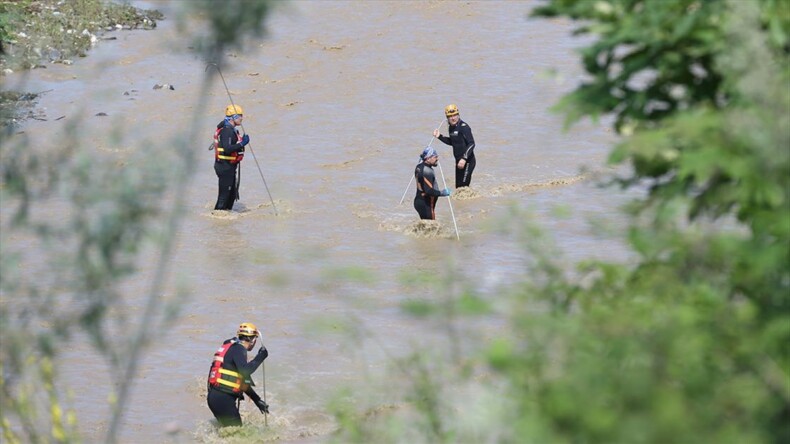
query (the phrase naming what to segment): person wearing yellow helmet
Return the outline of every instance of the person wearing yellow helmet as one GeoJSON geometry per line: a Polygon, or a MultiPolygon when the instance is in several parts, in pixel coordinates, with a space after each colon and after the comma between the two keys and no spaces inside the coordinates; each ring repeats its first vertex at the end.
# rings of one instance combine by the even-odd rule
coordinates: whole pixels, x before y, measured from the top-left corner
{"type": "Polygon", "coordinates": [[[447,119],[449,136],[445,136],[441,135],[439,129],[434,130],[433,135],[445,144],[453,146],[453,152],[456,163],[455,186],[458,188],[469,186],[471,182],[472,174],[476,165],[476,160],[474,152],[475,143],[471,128],[467,123],[461,120],[458,108],[455,104],[451,104],[445,107],[445,115],[447,119]]]}
{"type": "Polygon", "coordinates": [[[243,158],[245,148],[250,140],[249,135],[245,134],[241,137],[237,128],[242,124],[243,116],[243,110],[240,105],[232,104],[225,107],[225,119],[217,125],[214,137],[215,159],[214,167],[218,180],[218,196],[214,210],[232,210],[234,203],[238,198],[239,178],[236,172],[240,173],[238,165],[243,158]]]}
{"type": "Polygon", "coordinates": [[[252,323],[245,322],[240,325],[234,337],[225,341],[214,354],[208,377],[208,389],[207,400],[208,406],[221,426],[242,426],[239,410],[239,404],[245,393],[252,400],[262,413],[269,414],[268,406],[253,389],[254,383],[251,376],[269,354],[263,343],[252,361],[247,362],[247,352],[254,348],[260,335],[258,328],[252,323]]]}

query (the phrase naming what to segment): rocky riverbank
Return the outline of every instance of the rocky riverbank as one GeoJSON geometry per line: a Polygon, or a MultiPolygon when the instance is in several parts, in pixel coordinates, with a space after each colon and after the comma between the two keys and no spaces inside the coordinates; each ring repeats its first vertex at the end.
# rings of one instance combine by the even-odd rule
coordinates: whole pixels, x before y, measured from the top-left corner
{"type": "MultiPolygon", "coordinates": [[[[110,34],[116,31],[139,29],[154,29],[158,21],[165,18],[159,10],[145,10],[128,5],[96,0],[64,1],[60,0],[34,0],[30,1],[0,1],[0,74],[5,75],[25,69],[45,69],[49,63],[73,64],[76,58],[86,56],[90,48],[102,40],[112,40],[116,38],[110,34]]],[[[5,126],[16,121],[34,117],[32,106],[38,94],[24,92],[0,91],[0,124],[5,126]]]]}

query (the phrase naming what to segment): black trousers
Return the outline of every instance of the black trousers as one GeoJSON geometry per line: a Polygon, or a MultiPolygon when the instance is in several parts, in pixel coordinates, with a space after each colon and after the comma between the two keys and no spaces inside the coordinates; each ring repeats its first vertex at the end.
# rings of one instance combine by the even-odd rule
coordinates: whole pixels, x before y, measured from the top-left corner
{"type": "Polygon", "coordinates": [[[470,185],[472,176],[472,172],[474,171],[476,164],[476,159],[472,158],[473,159],[468,159],[463,169],[458,169],[457,167],[458,161],[461,159],[456,159],[455,178],[455,185],[456,189],[461,187],[465,187],[470,185]]]}
{"type": "Polygon", "coordinates": [[[237,165],[231,164],[225,161],[215,161],[214,168],[218,178],[218,197],[214,210],[232,210],[237,195],[236,176],[237,165]]]}
{"type": "Polygon", "coordinates": [[[241,426],[242,423],[239,411],[239,398],[230,394],[222,392],[218,390],[210,388],[208,392],[207,400],[208,406],[222,427],[229,426],[241,426]]]}
{"type": "Polygon", "coordinates": [[[418,213],[421,219],[426,220],[435,220],[435,212],[436,198],[428,196],[424,197],[417,195],[414,200],[414,208],[418,213]]]}

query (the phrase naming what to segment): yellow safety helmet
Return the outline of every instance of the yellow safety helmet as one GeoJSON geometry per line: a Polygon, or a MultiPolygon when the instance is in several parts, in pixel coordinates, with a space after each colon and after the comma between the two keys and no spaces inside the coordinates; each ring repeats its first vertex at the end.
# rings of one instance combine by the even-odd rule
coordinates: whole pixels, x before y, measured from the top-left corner
{"type": "Polygon", "coordinates": [[[241,106],[232,104],[226,107],[225,111],[225,115],[229,117],[235,115],[243,115],[243,110],[241,106]]]}
{"type": "Polygon", "coordinates": [[[240,325],[236,333],[237,336],[260,337],[260,333],[257,328],[253,323],[249,323],[245,322],[240,325]]]}
{"type": "Polygon", "coordinates": [[[450,117],[456,115],[460,114],[459,113],[457,106],[454,104],[450,104],[445,107],[445,113],[446,117],[450,117]]]}

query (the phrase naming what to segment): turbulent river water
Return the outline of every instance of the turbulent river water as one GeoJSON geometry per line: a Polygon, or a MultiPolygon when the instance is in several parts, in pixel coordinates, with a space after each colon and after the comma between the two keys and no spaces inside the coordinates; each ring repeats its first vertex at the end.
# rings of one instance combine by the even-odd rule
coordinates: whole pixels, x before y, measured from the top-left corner
{"type": "MultiPolygon", "coordinates": [[[[563,134],[563,118],[547,110],[582,77],[570,22],[527,19],[533,2],[501,1],[465,2],[319,1],[291,3],[270,16],[268,38],[229,53],[224,75],[236,103],[245,107],[245,126],[280,215],[275,216],[266,191],[252,159],[244,161],[240,202],[231,214],[212,213],[217,184],[208,143],[229,99],[220,81],[208,92],[199,90],[206,62],[192,53],[170,18],[154,31],[115,32],[116,41],[103,41],[84,59],[5,78],[5,87],[45,92],[38,104],[46,120],[28,120],[22,128],[42,146],[55,142],[76,110],[84,110],[98,132],[92,148],[122,161],[129,151],[111,147],[99,129],[123,120],[140,139],[157,140],[189,125],[199,95],[209,94],[208,107],[198,111],[205,136],[195,143],[202,160],[189,186],[187,209],[172,262],[173,279],[187,284],[189,292],[180,317],[143,358],[121,435],[121,442],[220,441],[204,398],[205,378],[213,351],[245,321],[258,323],[270,353],[265,365],[267,394],[271,409],[268,435],[272,440],[321,442],[335,427],[325,405],[340,385],[354,386],[365,376],[383,371],[387,354],[397,355],[436,330],[401,313],[398,307],[407,298],[437,299],[440,295],[403,285],[404,271],[439,275],[451,267],[486,297],[496,299],[498,288],[525,275],[524,253],[513,239],[488,229],[514,207],[526,209],[554,237],[568,264],[587,258],[621,259],[627,255],[620,242],[590,229],[589,218],[615,229],[625,223],[617,208],[626,196],[595,186],[614,138],[604,125],[582,122],[563,134]],[[455,103],[476,137],[477,166],[471,188],[451,199],[461,241],[456,240],[452,215],[445,199],[438,204],[436,224],[420,224],[412,205],[413,183],[399,206],[418,156],[449,103],[455,103]],[[364,337],[348,342],[343,333],[311,328],[322,318],[348,320],[364,326],[364,337]],[[362,266],[375,277],[352,285],[333,278],[332,269],[362,266]],[[175,88],[152,88],[167,83],[175,88]]],[[[70,345],[66,374],[91,375],[91,383],[74,395],[73,403],[87,441],[100,441],[108,425],[106,366],[83,344],[70,345]]],[[[433,141],[450,188],[454,179],[450,147],[433,141]]],[[[262,427],[264,418],[248,403],[242,409],[248,425],[262,427]]],[[[135,2],[141,6],[161,8],[171,18],[179,2],[135,2]]],[[[128,310],[139,314],[144,300],[131,295],[128,310]]],[[[130,283],[132,293],[144,286],[130,283]]]]}

